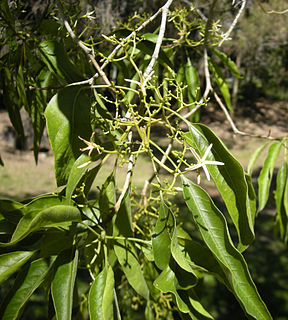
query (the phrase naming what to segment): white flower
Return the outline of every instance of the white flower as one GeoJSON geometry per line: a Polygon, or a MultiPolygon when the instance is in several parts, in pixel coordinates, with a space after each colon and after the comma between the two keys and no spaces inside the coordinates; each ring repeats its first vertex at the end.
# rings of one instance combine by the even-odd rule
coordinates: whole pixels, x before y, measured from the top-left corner
{"type": "MultiPolygon", "coordinates": [[[[207,160],[206,159],[212,147],[212,144],[210,144],[206,150],[202,158],[200,157],[194,149],[190,147],[190,150],[197,161],[197,164],[185,168],[185,170],[195,170],[200,168],[201,167],[202,167],[206,176],[208,181],[210,181],[210,175],[206,165],[224,165],[224,163],[222,162],[217,161],[207,160]]],[[[198,185],[200,182],[200,174],[197,178],[198,185]]]]}

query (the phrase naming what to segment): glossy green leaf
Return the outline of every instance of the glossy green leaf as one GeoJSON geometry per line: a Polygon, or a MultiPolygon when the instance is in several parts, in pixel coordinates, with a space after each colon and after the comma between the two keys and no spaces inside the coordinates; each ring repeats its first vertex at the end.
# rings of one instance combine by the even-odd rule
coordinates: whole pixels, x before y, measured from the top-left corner
{"type": "Polygon", "coordinates": [[[0,255],[0,283],[7,279],[8,278],[15,272],[25,263],[33,256],[34,252],[32,251],[15,251],[13,252],[7,253],[0,255]]]}
{"type": "Polygon", "coordinates": [[[61,253],[56,260],[55,263],[56,272],[52,281],[51,290],[53,301],[54,306],[57,320],[71,320],[72,316],[73,299],[73,295],[77,270],[78,260],[79,253],[77,249],[74,253],[72,250],[68,250],[61,253]]]}
{"type": "Polygon", "coordinates": [[[228,86],[226,82],[226,80],[219,67],[214,63],[210,60],[209,61],[209,68],[218,86],[223,97],[228,108],[232,113],[233,111],[230,94],[228,86]]]}
{"type": "Polygon", "coordinates": [[[115,183],[114,172],[112,172],[107,178],[102,187],[100,191],[99,200],[99,208],[101,217],[103,221],[105,221],[112,218],[113,209],[116,201],[116,188],[115,183]]]}
{"type": "Polygon", "coordinates": [[[81,222],[81,214],[78,208],[72,206],[62,205],[57,205],[52,207],[45,209],[41,211],[35,216],[33,216],[33,211],[23,216],[16,228],[13,234],[9,245],[15,244],[32,232],[40,228],[47,227],[65,227],[69,226],[73,222],[81,222]]]}
{"type": "Polygon", "coordinates": [[[184,313],[188,313],[189,312],[189,308],[179,295],[175,287],[175,283],[177,283],[177,280],[173,271],[168,264],[166,267],[156,279],[154,282],[154,286],[159,290],[164,293],[168,293],[168,292],[172,293],[175,297],[177,305],[180,311],[184,313]]]}
{"type": "Polygon", "coordinates": [[[192,98],[188,100],[190,101],[188,102],[192,102],[198,99],[200,91],[199,92],[200,86],[200,84],[197,71],[195,67],[193,66],[190,58],[188,56],[187,61],[187,62],[185,66],[185,75],[186,81],[188,85],[188,96],[192,98]]]}
{"type": "MultiPolygon", "coordinates": [[[[141,267],[138,258],[138,254],[132,241],[126,240],[119,240],[117,239],[114,243],[114,249],[118,260],[121,266],[123,271],[126,276],[129,283],[136,292],[147,300],[149,299],[149,290],[145,281],[141,267]]],[[[113,237],[133,237],[131,214],[131,206],[129,196],[127,193],[122,202],[113,226],[113,237]]]]}
{"type": "Polygon", "coordinates": [[[243,309],[248,315],[257,319],[272,319],[267,308],[261,298],[251,277],[246,263],[240,252],[234,247],[228,230],[227,223],[223,215],[215,205],[210,197],[203,189],[182,175],[183,188],[185,200],[187,205],[190,210],[197,225],[204,241],[215,257],[219,262],[222,268],[230,282],[235,296],[240,303],[243,309]]]}
{"type": "MultiPolygon", "coordinates": [[[[195,125],[190,123],[189,128],[190,132],[186,135],[188,143],[198,152],[200,156],[203,156],[208,146],[212,143],[213,146],[206,160],[216,160],[224,163],[224,166],[206,165],[224,201],[230,216],[237,230],[239,241],[239,250],[242,251],[254,240],[254,229],[253,231],[254,212],[251,212],[252,208],[250,205],[249,191],[244,171],[241,165],[233,156],[224,145],[220,139],[206,126],[199,124],[195,125]]],[[[253,188],[251,184],[249,188],[253,188]]]]}
{"type": "Polygon", "coordinates": [[[84,139],[89,141],[91,135],[90,116],[90,109],[91,103],[85,94],[79,89],[70,87],[59,91],[50,101],[45,111],[45,115],[47,122],[48,132],[50,141],[54,155],[56,180],[58,186],[66,184],[72,167],[74,163],[81,153],[80,148],[86,147],[85,143],[79,139],[79,136],[84,139]]]}
{"type": "Polygon", "coordinates": [[[49,267],[46,260],[42,258],[32,262],[22,271],[18,275],[12,288],[5,299],[3,301],[1,307],[0,316],[2,320],[15,320],[20,318],[23,309],[26,303],[36,289],[40,286],[43,281],[49,270],[49,267]]]}
{"type": "Polygon", "coordinates": [[[210,49],[214,54],[218,56],[218,57],[221,61],[229,70],[234,76],[240,79],[242,78],[242,77],[239,72],[237,66],[233,60],[223,52],[220,51],[214,48],[210,48],[210,49]]]}
{"type": "Polygon", "coordinates": [[[193,270],[192,266],[188,262],[185,257],[178,243],[177,230],[175,225],[173,232],[171,244],[171,253],[174,259],[180,267],[188,273],[185,277],[187,282],[189,281],[189,284],[195,286],[197,283],[197,278],[196,271],[193,270]]]}
{"type": "Polygon", "coordinates": [[[154,256],[155,263],[158,268],[162,270],[169,264],[171,253],[171,235],[173,231],[174,227],[174,220],[171,212],[165,204],[162,202],[159,211],[159,216],[154,229],[152,237],[152,244],[154,256]]]}
{"type": "Polygon", "coordinates": [[[261,154],[263,150],[267,147],[268,143],[267,143],[263,145],[262,145],[253,152],[252,156],[250,158],[247,168],[247,174],[251,176],[255,163],[261,154]]]}
{"type": "Polygon", "coordinates": [[[281,143],[279,142],[274,142],[269,148],[267,158],[266,158],[262,169],[258,178],[258,197],[259,201],[258,206],[258,212],[260,212],[265,206],[268,200],[270,186],[273,174],[274,168],[275,163],[278,157],[279,153],[281,149],[281,143]]]}
{"type": "Polygon", "coordinates": [[[88,302],[89,306],[89,314],[91,320],[108,320],[113,319],[113,303],[114,281],[114,274],[111,265],[103,269],[97,276],[92,285],[89,292],[88,302]]]}
{"type": "Polygon", "coordinates": [[[285,244],[286,242],[287,244],[287,239],[288,217],[288,163],[285,161],[280,168],[277,174],[276,187],[275,200],[276,198],[277,219],[277,222],[279,226],[281,238],[285,244]]]}
{"type": "Polygon", "coordinates": [[[72,196],[77,186],[83,184],[86,195],[90,189],[91,185],[99,170],[101,166],[97,164],[95,167],[95,162],[89,163],[92,159],[88,155],[83,153],[79,157],[74,163],[71,169],[68,180],[66,188],[66,195],[67,203],[70,205],[72,201],[72,196]]]}
{"type": "Polygon", "coordinates": [[[60,79],[63,80],[65,79],[67,83],[75,82],[83,80],[83,78],[72,61],[69,58],[67,54],[63,45],[58,42],[49,40],[50,41],[44,41],[40,43],[39,47],[39,51],[42,59],[49,69],[51,71],[60,79]]]}

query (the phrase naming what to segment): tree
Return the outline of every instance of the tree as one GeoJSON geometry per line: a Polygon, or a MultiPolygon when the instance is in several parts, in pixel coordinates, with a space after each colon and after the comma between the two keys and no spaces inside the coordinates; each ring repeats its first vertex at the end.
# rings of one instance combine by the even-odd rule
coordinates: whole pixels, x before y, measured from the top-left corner
{"type": "MultiPolygon", "coordinates": [[[[255,136],[238,130],[231,117],[232,105],[224,71],[240,77],[235,63],[217,47],[231,32],[222,33],[219,23],[214,18],[215,0],[212,4],[206,18],[194,8],[168,0],[157,12],[149,16],[136,14],[108,34],[98,37],[91,12],[83,13],[80,6],[58,1],[55,6],[49,3],[43,9],[41,18],[31,23],[20,3],[1,1],[2,42],[7,53],[2,56],[1,68],[4,102],[16,131],[23,137],[23,128],[19,111],[23,105],[31,117],[34,130],[34,152],[36,161],[45,120],[55,160],[55,175],[60,191],[20,202],[4,199],[0,201],[1,225],[3,232],[1,239],[0,278],[1,283],[17,273],[14,284],[3,301],[0,311],[2,319],[19,319],[27,301],[38,288],[42,287],[48,297],[49,315],[58,319],[84,318],[99,319],[134,319],[140,314],[148,319],[175,318],[214,319],[201,299],[201,291],[207,277],[212,277],[221,283],[233,294],[248,318],[268,319],[272,318],[254,283],[242,253],[253,243],[256,213],[266,206],[275,161],[281,150],[287,148],[287,137],[280,138],[266,137],[270,146],[267,158],[259,176],[258,208],[251,178],[254,163],[267,144],[256,151],[246,172],[213,131],[199,122],[201,110],[212,95],[226,116],[235,134],[255,136]],[[133,176],[136,162],[143,154],[150,159],[154,172],[149,181],[143,181],[143,191],[133,189],[133,176]],[[227,216],[218,209],[206,191],[201,186],[202,170],[208,180],[212,178],[227,208],[227,216]],[[114,165],[95,198],[89,196],[93,182],[108,159],[114,157],[114,165]],[[186,205],[196,229],[192,232],[182,220],[180,208],[186,205]],[[126,165],[126,177],[123,186],[116,186],[116,175],[122,165],[126,165]],[[164,148],[159,141],[159,126],[170,141],[164,148]],[[204,80],[200,76],[195,61],[202,61],[204,80]],[[232,226],[236,228],[238,241],[232,240],[230,234],[232,226]],[[161,176],[161,171],[167,172],[170,177],[168,181],[161,176]]],[[[282,240],[287,243],[287,162],[285,158],[277,176],[276,202],[277,208],[277,223],[282,240]]]]}

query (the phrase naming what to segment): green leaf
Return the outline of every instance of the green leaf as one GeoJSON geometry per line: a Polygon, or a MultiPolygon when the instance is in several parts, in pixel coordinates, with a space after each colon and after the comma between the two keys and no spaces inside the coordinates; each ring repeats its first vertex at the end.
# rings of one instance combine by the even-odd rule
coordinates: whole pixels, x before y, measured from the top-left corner
{"type": "Polygon", "coordinates": [[[235,296],[240,303],[243,309],[248,315],[257,319],[272,319],[270,314],[261,298],[251,277],[246,263],[242,255],[234,246],[230,237],[226,221],[223,215],[215,205],[207,193],[203,189],[182,175],[183,188],[185,200],[187,205],[190,210],[197,225],[204,241],[215,257],[219,262],[222,268],[230,282],[235,296]]]}
{"type": "Polygon", "coordinates": [[[113,209],[116,201],[116,191],[114,173],[113,171],[108,177],[102,186],[99,197],[99,208],[102,220],[105,221],[112,218],[113,209]]]}
{"type": "Polygon", "coordinates": [[[88,298],[89,310],[90,320],[108,320],[113,319],[113,304],[114,282],[114,274],[111,265],[103,269],[98,275],[94,281],[90,289],[88,298]]]}
{"type": "Polygon", "coordinates": [[[217,84],[223,97],[228,108],[231,112],[233,112],[233,108],[232,107],[230,94],[229,89],[224,76],[221,71],[219,67],[213,62],[209,58],[209,68],[211,72],[214,77],[217,84]]]}
{"type": "Polygon", "coordinates": [[[49,40],[51,41],[44,41],[39,44],[39,49],[42,59],[49,69],[51,71],[61,80],[65,79],[67,83],[75,82],[83,80],[81,74],[76,67],[69,58],[63,45],[58,42],[49,40]]]}
{"type": "Polygon", "coordinates": [[[265,144],[256,149],[255,153],[254,151],[251,157],[250,158],[247,168],[247,174],[251,176],[255,163],[261,154],[263,150],[267,147],[268,143],[265,143],[265,144]]]}
{"type": "Polygon", "coordinates": [[[11,71],[6,67],[4,67],[2,72],[3,72],[1,76],[3,77],[3,102],[8,112],[10,120],[17,134],[20,138],[23,144],[24,144],[25,136],[20,111],[22,105],[19,102],[19,97],[15,88],[14,80],[11,71]]]}
{"type": "Polygon", "coordinates": [[[199,98],[200,90],[199,92],[200,87],[200,84],[197,71],[195,67],[193,66],[190,58],[188,56],[187,61],[187,62],[185,66],[185,75],[186,81],[188,85],[188,96],[192,98],[188,100],[190,101],[188,102],[192,102],[198,99],[199,98]]]}
{"type": "Polygon", "coordinates": [[[59,186],[66,184],[72,166],[81,153],[80,148],[86,146],[78,137],[89,140],[91,135],[90,116],[90,109],[91,103],[85,94],[77,88],[65,88],[57,93],[50,101],[45,112],[47,123],[49,137],[55,159],[55,172],[58,187],[59,186]]]}
{"type": "Polygon", "coordinates": [[[8,278],[15,272],[25,263],[33,256],[34,252],[32,251],[15,251],[13,252],[7,253],[0,255],[0,283],[7,279],[8,278]]]}
{"type": "Polygon", "coordinates": [[[2,320],[15,320],[20,318],[23,309],[25,304],[31,296],[35,290],[39,287],[48,273],[49,269],[47,262],[43,257],[30,263],[17,277],[15,281],[14,285],[2,303],[1,307],[0,316],[2,320]]]}
{"type": "MultiPolygon", "coordinates": [[[[186,273],[185,278],[185,282],[188,283],[189,281],[189,286],[195,286],[197,283],[197,278],[196,271],[194,271],[192,267],[188,262],[185,257],[178,243],[177,232],[176,226],[175,225],[172,237],[171,246],[171,252],[174,259],[181,268],[186,271],[184,274],[186,273]]],[[[178,282],[180,283],[179,279],[178,282]]],[[[177,273],[176,276],[177,278],[177,273]]]]}
{"type": "Polygon", "coordinates": [[[40,211],[35,217],[32,212],[23,216],[16,228],[12,236],[11,241],[6,245],[11,245],[17,243],[28,235],[32,232],[40,228],[47,227],[65,227],[69,226],[73,222],[81,222],[81,214],[78,208],[72,206],[62,205],[57,205],[40,211]]]}
{"type": "Polygon", "coordinates": [[[275,195],[277,214],[277,224],[279,225],[281,238],[284,243],[287,243],[287,238],[288,216],[288,163],[285,161],[280,168],[277,175],[276,186],[276,191],[275,195]]]}
{"type": "Polygon", "coordinates": [[[243,78],[240,74],[238,70],[237,65],[232,61],[230,57],[225,54],[225,53],[218,50],[214,48],[210,48],[210,49],[214,54],[218,56],[218,57],[221,61],[229,70],[234,76],[240,79],[243,78]]]}
{"type": "MultiPolygon", "coordinates": [[[[45,123],[44,111],[46,107],[47,103],[47,90],[36,90],[34,95],[33,93],[29,102],[31,106],[30,107],[30,112],[29,112],[33,127],[33,147],[34,157],[37,164],[39,149],[40,145],[43,134],[45,123]]],[[[52,72],[44,68],[40,73],[35,84],[36,87],[44,88],[49,86],[52,76],[52,72]]]]}
{"type": "MultiPolygon", "coordinates": [[[[224,145],[220,139],[206,126],[199,124],[200,125],[189,124],[189,132],[186,136],[188,142],[202,157],[208,147],[212,142],[213,146],[206,160],[216,160],[224,163],[224,166],[206,165],[225,203],[231,218],[237,230],[239,241],[239,250],[244,250],[254,239],[254,232],[253,228],[254,216],[254,212],[251,212],[252,208],[250,205],[249,191],[244,171],[241,165],[233,156],[224,145]]],[[[249,189],[253,188],[251,184],[249,189]]]]}
{"type": "Polygon", "coordinates": [[[156,279],[154,282],[154,286],[159,290],[164,293],[168,293],[168,292],[172,293],[175,297],[177,305],[180,311],[184,313],[188,313],[189,312],[189,308],[179,295],[175,287],[175,284],[177,284],[177,279],[173,271],[168,264],[166,267],[156,279]]]}
{"type": "Polygon", "coordinates": [[[56,271],[53,280],[52,279],[51,291],[57,320],[71,320],[72,316],[73,299],[73,295],[77,270],[78,260],[79,253],[77,249],[74,253],[72,250],[68,250],[61,253],[57,258],[55,262],[56,271]]]}
{"type": "MultiPolygon", "coordinates": [[[[138,258],[138,254],[133,243],[128,240],[119,240],[117,239],[114,243],[114,247],[115,253],[124,273],[126,276],[129,283],[136,292],[147,300],[149,299],[149,290],[145,281],[141,267],[138,258]]],[[[125,237],[125,238],[133,236],[131,215],[131,206],[129,196],[128,192],[122,202],[113,226],[113,236],[116,237],[125,237]]]]}
{"type": "Polygon", "coordinates": [[[74,163],[71,169],[68,180],[66,188],[66,196],[67,202],[70,206],[72,201],[72,196],[77,186],[84,184],[85,194],[87,195],[88,191],[90,190],[91,184],[96,176],[101,166],[101,164],[95,166],[95,162],[89,163],[87,162],[91,161],[91,157],[83,153],[79,157],[74,163]]]}
{"type": "Polygon", "coordinates": [[[269,191],[272,178],[274,169],[274,166],[278,156],[281,149],[281,143],[279,142],[274,142],[269,148],[267,157],[265,160],[263,168],[261,170],[260,174],[258,178],[258,197],[259,201],[258,206],[258,212],[260,212],[265,206],[268,200],[269,195],[269,191]]]}
{"type": "MultiPolygon", "coordinates": [[[[146,40],[142,40],[136,44],[137,49],[138,49],[145,54],[152,56],[154,51],[155,45],[152,41],[146,40]]],[[[159,62],[166,64],[172,69],[174,69],[174,67],[172,63],[166,54],[162,49],[160,49],[159,56],[159,62]]]]}
{"type": "Polygon", "coordinates": [[[173,231],[174,227],[174,220],[171,212],[166,205],[162,201],[159,211],[159,216],[154,229],[152,237],[152,244],[154,256],[155,263],[158,268],[162,270],[168,265],[170,260],[171,254],[171,235],[173,231]]]}

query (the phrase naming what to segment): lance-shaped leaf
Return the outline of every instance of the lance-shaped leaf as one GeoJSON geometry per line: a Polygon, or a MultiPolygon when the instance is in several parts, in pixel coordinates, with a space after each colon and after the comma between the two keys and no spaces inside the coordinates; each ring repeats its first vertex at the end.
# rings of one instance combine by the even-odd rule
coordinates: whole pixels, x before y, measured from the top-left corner
{"type": "Polygon", "coordinates": [[[18,275],[12,288],[5,299],[3,301],[1,307],[0,316],[2,320],[14,320],[19,319],[22,311],[26,303],[36,289],[40,286],[43,281],[49,270],[49,266],[47,265],[47,261],[43,258],[31,262],[23,271],[21,271],[18,275]]]}
{"type": "Polygon", "coordinates": [[[188,85],[188,94],[189,102],[192,102],[199,99],[200,93],[200,84],[198,76],[196,69],[192,64],[191,60],[188,56],[187,61],[187,62],[185,66],[185,75],[186,81],[188,85]]]}
{"type": "Polygon", "coordinates": [[[58,79],[64,80],[69,83],[78,81],[83,80],[83,78],[80,73],[77,69],[75,65],[69,58],[62,44],[58,42],[54,41],[44,41],[39,44],[39,49],[42,59],[49,69],[51,71],[56,75],[58,79]]]}
{"type": "Polygon", "coordinates": [[[218,57],[221,61],[229,70],[234,76],[240,79],[242,77],[239,72],[237,66],[233,60],[223,52],[220,51],[214,48],[209,48],[214,54],[218,56],[218,57]]]}
{"type": "Polygon", "coordinates": [[[245,261],[242,255],[233,245],[224,216],[214,204],[212,200],[204,190],[190,181],[190,180],[183,176],[182,177],[184,195],[186,203],[192,214],[194,219],[197,224],[202,237],[206,244],[220,264],[227,277],[230,281],[233,292],[240,303],[243,309],[248,315],[257,319],[272,319],[270,314],[260,296],[252,279],[245,261]]]}
{"type": "Polygon", "coordinates": [[[72,196],[77,186],[84,185],[84,191],[86,195],[89,191],[94,180],[101,166],[97,164],[95,167],[95,162],[91,162],[91,157],[83,153],[79,157],[75,162],[72,167],[69,176],[66,188],[66,198],[69,205],[72,203],[72,196]]]}
{"type": "Polygon", "coordinates": [[[171,235],[173,231],[174,227],[174,222],[173,217],[171,212],[165,204],[161,202],[158,219],[155,226],[152,237],[152,244],[155,263],[158,268],[162,270],[168,265],[170,260],[171,254],[171,235]]]}
{"type": "Polygon", "coordinates": [[[90,320],[108,320],[113,319],[113,303],[114,281],[114,274],[111,266],[105,267],[98,275],[94,281],[90,289],[88,298],[89,310],[90,320]]]}
{"type": "Polygon", "coordinates": [[[228,86],[226,82],[226,80],[219,67],[211,60],[209,60],[209,68],[211,72],[214,77],[217,84],[223,97],[228,108],[231,112],[233,112],[233,108],[232,107],[230,94],[228,86]]]}
{"type": "Polygon", "coordinates": [[[24,215],[17,226],[12,236],[11,241],[6,245],[11,245],[17,243],[32,232],[40,228],[47,227],[65,227],[69,226],[73,222],[81,222],[81,214],[78,208],[71,206],[61,205],[57,205],[52,207],[45,209],[41,211],[35,216],[33,216],[33,213],[24,215]]]}
{"type": "MultiPolygon", "coordinates": [[[[129,283],[135,291],[147,300],[149,299],[149,290],[145,280],[143,274],[138,258],[138,254],[132,241],[127,240],[123,240],[117,239],[114,243],[114,249],[118,260],[121,266],[123,271],[126,276],[129,283]]],[[[132,225],[131,216],[131,206],[128,192],[122,202],[113,226],[113,236],[118,237],[133,237],[132,225]]]]}
{"type": "Polygon", "coordinates": [[[0,283],[7,279],[8,278],[15,272],[34,255],[34,251],[15,251],[13,252],[7,253],[0,255],[0,283]]]}
{"type": "Polygon", "coordinates": [[[265,160],[263,168],[261,170],[260,174],[258,178],[258,199],[259,197],[258,212],[260,212],[264,208],[268,200],[269,195],[269,191],[272,178],[274,169],[274,166],[278,156],[281,149],[281,143],[279,142],[274,142],[269,148],[267,157],[265,160]]]}
{"type": "Polygon", "coordinates": [[[285,161],[280,168],[277,175],[276,193],[275,194],[277,213],[277,222],[279,226],[281,238],[285,244],[287,241],[288,216],[288,163],[285,161]]]}
{"type": "Polygon", "coordinates": [[[61,253],[58,257],[55,262],[56,271],[54,277],[52,281],[51,290],[55,311],[57,320],[70,320],[72,317],[73,297],[73,293],[75,284],[75,280],[77,271],[78,259],[78,249],[74,253],[71,249],[61,253]]]}
{"type": "Polygon", "coordinates": [[[55,171],[57,183],[58,186],[64,185],[67,182],[72,165],[81,154],[80,148],[83,147],[83,143],[79,138],[79,136],[84,139],[89,140],[91,135],[90,116],[90,109],[91,103],[85,94],[77,88],[73,88],[69,87],[59,91],[50,101],[45,111],[45,115],[47,122],[48,132],[50,141],[54,155],[55,161],[55,171]]]}
{"type": "Polygon", "coordinates": [[[205,309],[201,303],[195,292],[192,287],[189,291],[179,290],[176,289],[181,289],[181,287],[179,284],[176,272],[173,265],[167,265],[166,267],[156,279],[154,282],[154,286],[159,290],[164,293],[168,293],[169,292],[173,294],[175,298],[177,305],[179,309],[182,313],[189,313],[192,319],[201,320],[214,319],[205,309]]]}
{"type": "MultiPolygon", "coordinates": [[[[214,144],[207,158],[208,160],[224,162],[224,166],[208,165],[207,167],[225,203],[231,218],[236,228],[239,239],[239,250],[243,250],[248,247],[250,243],[254,240],[254,229],[253,231],[254,217],[253,206],[250,205],[250,199],[248,187],[244,171],[241,165],[227,149],[219,138],[207,127],[200,124],[199,125],[189,124],[189,130],[190,132],[186,135],[187,141],[193,148],[197,150],[201,157],[203,156],[209,145],[214,144]]],[[[253,188],[251,184],[249,188],[253,188]]]]}
{"type": "Polygon", "coordinates": [[[261,154],[263,150],[267,147],[268,143],[267,143],[263,145],[262,145],[253,152],[252,156],[250,158],[247,168],[247,174],[251,176],[255,163],[261,154]]]}

